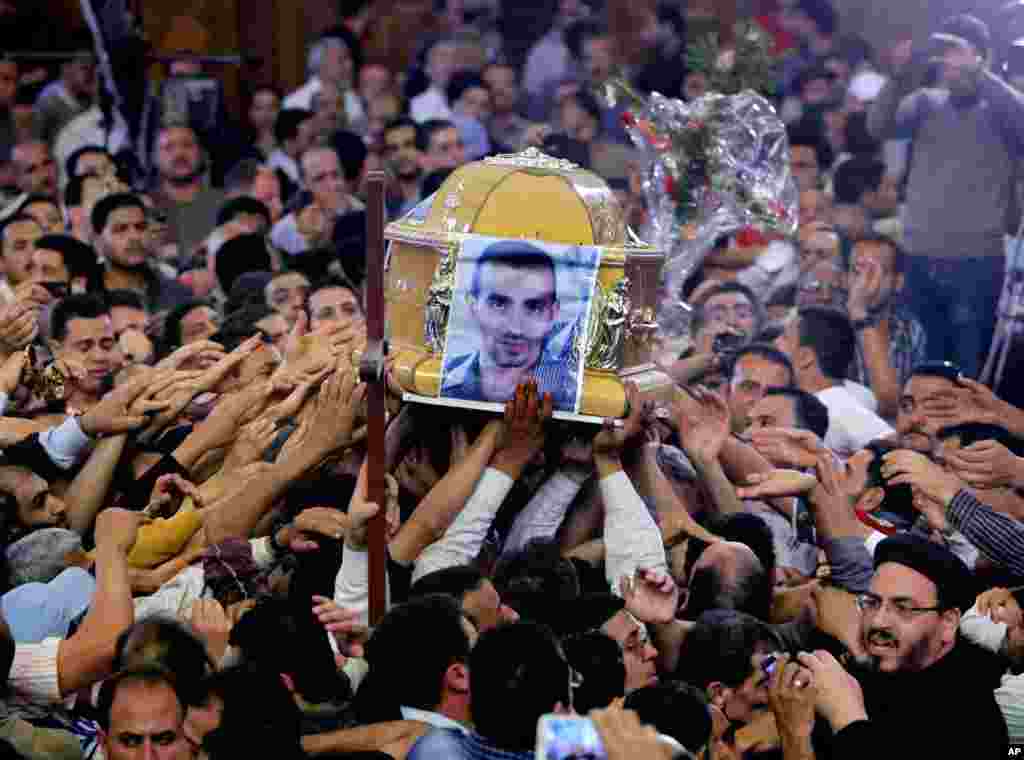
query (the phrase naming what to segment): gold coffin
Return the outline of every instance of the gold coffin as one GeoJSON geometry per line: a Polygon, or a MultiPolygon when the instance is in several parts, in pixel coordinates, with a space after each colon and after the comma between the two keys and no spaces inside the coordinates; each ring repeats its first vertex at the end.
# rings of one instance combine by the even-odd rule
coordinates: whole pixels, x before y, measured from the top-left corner
{"type": "Polygon", "coordinates": [[[388,225],[385,235],[390,243],[385,278],[389,344],[398,381],[407,393],[437,398],[442,384],[442,361],[448,313],[454,286],[455,261],[461,241],[472,235],[601,247],[601,259],[588,329],[579,333],[578,348],[584,355],[585,372],[578,414],[599,417],[621,417],[626,413],[623,381],[636,381],[642,390],[660,392],[671,388],[671,381],[652,364],[656,306],[663,254],[637,241],[627,229],[615,194],[601,178],[569,162],[530,149],[520,154],[493,157],[458,168],[434,195],[404,217],[388,225]]]}

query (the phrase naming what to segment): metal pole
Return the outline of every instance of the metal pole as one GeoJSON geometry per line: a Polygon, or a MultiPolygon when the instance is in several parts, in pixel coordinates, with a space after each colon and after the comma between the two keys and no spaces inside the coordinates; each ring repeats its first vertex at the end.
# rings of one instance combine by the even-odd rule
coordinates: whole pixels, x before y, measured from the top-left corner
{"type": "Polygon", "coordinates": [[[367,180],[366,317],[367,325],[367,346],[360,368],[360,377],[367,383],[368,425],[367,448],[368,500],[381,506],[368,527],[369,571],[369,612],[371,625],[378,625],[386,611],[386,520],[385,440],[386,408],[384,366],[386,348],[384,339],[385,311],[383,282],[384,272],[385,244],[384,239],[386,178],[384,172],[371,172],[367,180]]]}

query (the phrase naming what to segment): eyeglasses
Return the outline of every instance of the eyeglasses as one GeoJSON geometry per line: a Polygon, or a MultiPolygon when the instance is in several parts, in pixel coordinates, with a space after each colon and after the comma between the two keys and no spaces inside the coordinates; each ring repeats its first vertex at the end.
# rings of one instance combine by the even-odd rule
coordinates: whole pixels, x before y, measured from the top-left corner
{"type": "Polygon", "coordinates": [[[941,612],[945,609],[941,606],[925,607],[916,606],[906,599],[885,600],[875,594],[865,593],[856,596],[856,603],[862,613],[875,615],[882,607],[887,602],[898,618],[907,621],[911,620],[919,614],[930,612],[941,612]]]}

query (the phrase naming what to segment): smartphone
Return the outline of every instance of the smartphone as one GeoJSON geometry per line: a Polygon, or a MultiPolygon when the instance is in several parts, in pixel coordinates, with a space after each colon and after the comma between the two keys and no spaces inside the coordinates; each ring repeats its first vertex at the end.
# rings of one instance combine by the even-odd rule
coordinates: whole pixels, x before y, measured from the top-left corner
{"type": "Polygon", "coordinates": [[[536,760],[603,760],[606,756],[600,737],[592,721],[588,717],[570,715],[546,714],[539,719],[537,729],[536,760]]]}

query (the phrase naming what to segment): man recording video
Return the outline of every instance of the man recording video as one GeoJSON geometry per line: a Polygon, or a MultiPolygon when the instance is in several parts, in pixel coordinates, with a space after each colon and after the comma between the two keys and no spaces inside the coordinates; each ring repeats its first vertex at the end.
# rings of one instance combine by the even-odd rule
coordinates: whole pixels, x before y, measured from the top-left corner
{"type": "Polygon", "coordinates": [[[968,376],[977,377],[992,337],[1005,266],[1005,234],[1019,225],[1013,211],[1014,166],[1024,144],[1024,96],[990,71],[991,45],[988,26],[973,16],[963,15],[949,19],[921,50],[908,41],[900,44],[893,55],[897,70],[869,111],[868,128],[878,139],[910,139],[912,147],[903,217],[906,250],[909,255],[906,291],[912,301],[911,308],[924,318],[930,357],[957,361],[968,376]],[[936,65],[940,79],[936,87],[915,87],[923,64],[936,65]]]}

